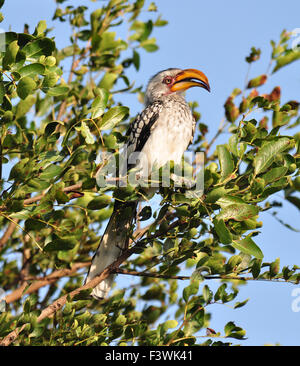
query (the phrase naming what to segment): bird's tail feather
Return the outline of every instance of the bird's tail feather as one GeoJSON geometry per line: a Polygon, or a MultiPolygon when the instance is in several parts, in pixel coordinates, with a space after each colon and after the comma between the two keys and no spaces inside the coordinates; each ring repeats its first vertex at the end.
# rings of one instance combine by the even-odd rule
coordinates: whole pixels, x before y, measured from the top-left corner
{"type": "MultiPolygon", "coordinates": [[[[85,282],[89,281],[104,270],[108,266],[112,263],[120,256],[122,252],[128,245],[131,227],[136,211],[137,202],[128,202],[122,203],[118,201],[115,202],[114,210],[109,221],[96,252],[92,259],[92,262],[87,276],[85,282]]],[[[105,298],[110,290],[115,277],[115,275],[110,275],[93,289],[92,294],[93,298],[101,299],[105,298]]]]}

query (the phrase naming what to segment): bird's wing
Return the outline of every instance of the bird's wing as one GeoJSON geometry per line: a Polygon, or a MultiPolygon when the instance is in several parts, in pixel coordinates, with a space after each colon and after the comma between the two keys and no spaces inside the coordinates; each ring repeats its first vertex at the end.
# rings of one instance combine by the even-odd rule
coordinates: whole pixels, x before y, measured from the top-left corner
{"type": "Polygon", "coordinates": [[[159,116],[159,112],[161,111],[162,107],[162,102],[154,102],[146,107],[135,119],[131,124],[127,132],[126,136],[128,136],[127,146],[128,152],[141,152],[145,144],[150,136],[151,131],[154,127],[154,126],[157,121],[159,116]]]}

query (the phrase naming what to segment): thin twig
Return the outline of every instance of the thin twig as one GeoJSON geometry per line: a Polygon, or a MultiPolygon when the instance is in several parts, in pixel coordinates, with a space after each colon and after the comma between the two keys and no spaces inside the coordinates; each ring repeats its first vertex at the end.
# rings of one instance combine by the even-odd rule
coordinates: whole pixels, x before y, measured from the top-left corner
{"type": "Polygon", "coordinates": [[[137,276],[142,277],[146,277],[159,278],[168,279],[185,280],[189,280],[190,278],[190,276],[171,276],[157,273],[151,272],[139,272],[135,271],[116,268],[114,271],[114,273],[119,274],[137,276]]]}
{"type": "Polygon", "coordinates": [[[192,319],[193,319],[196,314],[201,310],[203,310],[203,308],[202,306],[198,306],[197,309],[186,319],[185,317],[182,323],[178,329],[176,330],[175,334],[174,334],[166,345],[166,346],[170,346],[173,343],[177,341],[178,340],[174,340],[174,339],[181,329],[192,319]]]}
{"type": "MultiPolygon", "coordinates": [[[[250,281],[264,281],[281,283],[285,283],[296,284],[296,282],[292,281],[285,280],[273,278],[274,279],[262,278],[246,277],[227,275],[202,275],[203,279],[208,280],[235,280],[247,282],[250,281]]],[[[182,276],[168,275],[152,272],[139,272],[131,270],[127,270],[120,268],[116,268],[113,273],[125,275],[129,275],[143,277],[147,277],[167,279],[184,280],[190,280],[192,276],[182,276]]]]}
{"type": "MultiPolygon", "coordinates": [[[[46,193],[45,193],[38,195],[34,197],[29,198],[25,200],[24,201],[24,205],[27,205],[36,202],[40,200],[44,197],[46,193]]],[[[82,182],[79,182],[79,183],[66,187],[63,190],[63,192],[68,192],[76,190],[81,188],[82,186],[82,182]]]]}
{"type": "Polygon", "coordinates": [[[206,147],[205,152],[207,154],[209,150],[221,133],[223,133],[223,132],[225,128],[228,123],[228,121],[223,118],[220,123],[219,127],[216,133],[210,142],[206,147]]]}

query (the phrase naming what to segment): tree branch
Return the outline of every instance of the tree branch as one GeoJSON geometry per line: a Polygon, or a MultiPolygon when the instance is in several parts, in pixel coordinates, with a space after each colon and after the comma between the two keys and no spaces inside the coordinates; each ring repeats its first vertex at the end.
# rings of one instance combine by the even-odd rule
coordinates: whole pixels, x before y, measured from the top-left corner
{"type": "MultiPolygon", "coordinates": [[[[90,281],[84,285],[74,290],[67,294],[62,296],[42,311],[37,320],[38,323],[42,321],[42,320],[51,316],[63,307],[67,301],[68,296],[71,299],[78,294],[83,290],[92,289],[104,280],[130,256],[135,252],[136,244],[135,246],[123,252],[119,258],[110,265],[102,272],[90,281]]],[[[18,336],[24,328],[26,324],[21,327],[19,327],[10,333],[0,341],[0,346],[7,346],[14,342],[18,336]]]]}
{"type": "Polygon", "coordinates": [[[12,235],[16,227],[18,221],[17,218],[14,222],[10,222],[5,232],[0,240],[0,251],[2,248],[6,243],[12,235]]]}
{"type": "MultiPolygon", "coordinates": [[[[182,222],[178,220],[173,223],[162,233],[157,233],[146,239],[147,241],[145,242],[141,240],[143,236],[148,230],[150,225],[142,229],[137,230],[135,237],[130,242],[136,242],[136,244],[122,253],[119,258],[107,267],[99,274],[93,278],[93,279],[82,286],[74,290],[67,294],[62,296],[42,311],[38,318],[37,317],[37,322],[41,322],[42,320],[51,316],[59,310],[64,306],[66,302],[68,297],[71,299],[83,290],[92,289],[104,280],[111,274],[115,272],[123,262],[127,260],[132,254],[136,253],[136,250],[140,248],[144,248],[148,242],[148,241],[165,233],[172,228],[173,228],[182,222]],[[139,238],[138,242],[134,241],[139,238]]],[[[21,327],[17,328],[1,340],[0,345],[7,346],[14,342],[20,333],[24,328],[25,324],[21,327]]],[[[23,291],[25,290],[24,283],[19,290],[15,291],[20,291],[13,296],[21,296],[23,291]]],[[[46,282],[41,280],[40,283],[35,285],[36,286],[41,285],[41,286],[35,289],[35,291],[43,285],[42,284],[46,282]]],[[[51,274],[47,279],[47,284],[52,283],[48,281],[51,274]]],[[[165,216],[159,221],[160,222],[165,219],[165,216]]],[[[53,276],[53,282],[54,280],[54,273],[53,276]]],[[[27,294],[30,287],[26,292],[27,294]]],[[[32,293],[34,288],[32,288],[32,293]]],[[[6,298],[7,301],[9,298],[6,298]]],[[[56,277],[57,279],[57,272],[56,277]]]]}
{"type": "MultiPolygon", "coordinates": [[[[73,275],[79,269],[89,266],[91,262],[84,262],[80,263],[75,263],[71,269],[63,269],[55,271],[49,275],[42,278],[32,278],[28,277],[24,279],[27,281],[37,281],[32,283],[24,293],[24,291],[29,284],[26,282],[22,283],[22,285],[11,293],[6,296],[5,299],[6,303],[11,303],[20,299],[23,295],[27,295],[37,291],[42,287],[49,285],[55,282],[61,278],[73,275]]],[[[149,225],[144,228],[137,229],[133,234],[133,238],[129,240],[129,244],[131,244],[142,238],[148,230],[151,225],[149,225]]]]}
{"type": "Polygon", "coordinates": [[[55,282],[61,278],[69,276],[77,272],[77,270],[88,266],[91,262],[85,262],[81,263],[75,263],[71,269],[63,269],[55,271],[49,275],[42,278],[34,279],[37,281],[32,283],[24,293],[24,291],[28,285],[30,278],[26,278],[27,281],[23,283],[20,287],[11,293],[6,296],[5,299],[6,303],[11,303],[19,299],[24,295],[30,294],[37,291],[42,287],[46,286],[55,282]]]}
{"type": "MultiPolygon", "coordinates": [[[[136,242],[137,239],[140,240],[143,236],[149,229],[150,225],[146,227],[135,232],[134,238],[130,240],[130,243],[135,242],[136,244],[122,253],[119,258],[106,268],[99,274],[90,281],[84,285],[59,298],[41,312],[40,316],[37,318],[37,322],[40,322],[44,319],[51,316],[59,310],[64,306],[66,302],[68,297],[72,298],[83,290],[92,289],[104,280],[111,274],[115,272],[122,263],[128,259],[131,255],[135,253],[138,248],[144,248],[147,243],[140,241],[136,242]]],[[[24,328],[26,324],[21,327],[17,328],[6,336],[0,342],[0,346],[7,346],[14,342],[18,336],[24,328]]],[[[15,292],[14,297],[21,296],[26,287],[23,283],[22,287],[15,292]]],[[[45,286],[45,279],[40,280],[39,284],[34,284],[31,286],[35,286],[35,292],[38,288],[36,287],[40,284],[42,288],[42,281],[45,286]]],[[[48,276],[46,284],[49,284],[49,277],[53,276],[50,281],[56,277],[57,279],[57,274],[53,273],[52,275],[48,276]]],[[[11,298],[7,297],[6,300],[12,302],[13,296],[11,293],[11,298]]],[[[161,222],[166,218],[164,217],[158,222],[161,222]]],[[[61,276],[63,274],[62,269],[60,272],[61,276]]],[[[169,226],[169,227],[173,227],[174,223],[169,226]]],[[[171,215],[171,212],[165,214],[171,215]]],[[[31,289],[29,288],[26,293],[31,289]]],[[[34,288],[32,287],[32,293],[34,288]]],[[[159,236],[157,235],[152,237],[159,236]]]]}
{"type": "MultiPolygon", "coordinates": [[[[45,196],[46,192],[45,193],[38,195],[34,197],[29,198],[24,200],[24,204],[27,205],[36,202],[40,200],[45,196]]],[[[82,182],[79,182],[79,183],[66,187],[63,190],[63,192],[68,192],[79,189],[82,187],[82,182]]]]}

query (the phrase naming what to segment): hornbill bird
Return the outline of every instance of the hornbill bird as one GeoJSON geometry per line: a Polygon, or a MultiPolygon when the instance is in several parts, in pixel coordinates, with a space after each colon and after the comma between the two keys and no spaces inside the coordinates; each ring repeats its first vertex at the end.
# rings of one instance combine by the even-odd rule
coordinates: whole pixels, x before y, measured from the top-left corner
{"type": "MultiPolygon", "coordinates": [[[[154,166],[159,168],[172,160],[175,164],[179,164],[184,153],[193,138],[196,123],[188,104],[185,100],[184,92],[191,87],[201,87],[210,91],[208,79],[203,72],[195,69],[186,69],[170,68],[157,73],[151,78],[145,91],[145,108],[130,125],[127,133],[128,139],[126,147],[128,157],[132,153],[140,153],[141,157],[137,162],[135,167],[141,176],[147,176],[154,166]]],[[[124,249],[128,247],[130,229],[136,214],[137,201],[122,202],[115,200],[113,212],[91,264],[86,278],[86,282],[91,280],[119,257],[124,249]]],[[[111,275],[93,288],[92,294],[93,298],[102,299],[106,297],[112,285],[115,275],[111,275]]]]}

